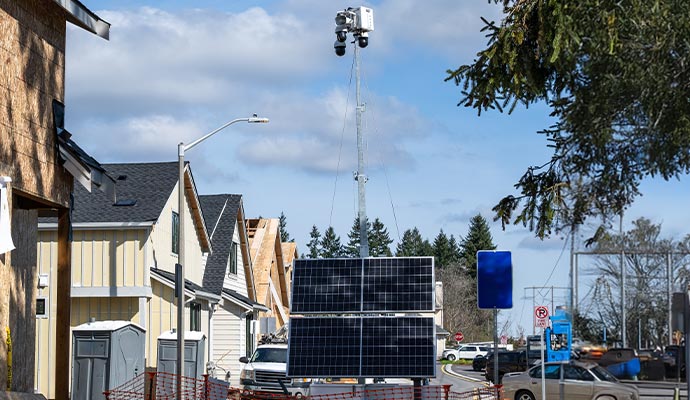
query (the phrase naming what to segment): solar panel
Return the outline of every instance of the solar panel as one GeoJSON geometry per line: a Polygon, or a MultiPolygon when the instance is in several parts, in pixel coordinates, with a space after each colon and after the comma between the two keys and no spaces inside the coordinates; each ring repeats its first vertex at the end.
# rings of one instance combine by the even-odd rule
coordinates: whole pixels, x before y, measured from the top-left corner
{"type": "Polygon", "coordinates": [[[292,314],[304,314],[325,313],[330,314],[347,313],[434,312],[434,270],[433,257],[391,258],[339,259],[307,259],[295,260],[291,308],[292,314]]]}
{"type": "Polygon", "coordinates": [[[435,376],[435,323],[433,317],[364,317],[363,321],[362,344],[362,377],[389,377],[422,378],[435,376]]]}
{"type": "Polygon", "coordinates": [[[361,312],[362,259],[296,259],[292,279],[293,280],[291,312],[295,314],[310,313],[344,313],[361,312]]]}
{"type": "Polygon", "coordinates": [[[433,317],[307,317],[290,319],[287,372],[289,377],[335,378],[340,377],[390,377],[423,378],[435,376],[435,325],[433,317]]]}
{"type": "Polygon", "coordinates": [[[433,257],[415,257],[413,258],[370,258],[364,259],[363,294],[363,312],[434,312],[434,270],[433,257]]]}
{"type": "Polygon", "coordinates": [[[322,317],[315,318],[291,318],[289,326],[288,356],[287,371],[288,377],[351,377],[360,376],[361,327],[361,318],[357,317],[346,318],[322,317]]]}

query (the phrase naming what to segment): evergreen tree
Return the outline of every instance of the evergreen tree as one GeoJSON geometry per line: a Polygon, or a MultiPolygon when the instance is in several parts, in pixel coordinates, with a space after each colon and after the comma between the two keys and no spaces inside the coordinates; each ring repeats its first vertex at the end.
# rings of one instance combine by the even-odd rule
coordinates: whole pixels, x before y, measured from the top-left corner
{"type": "Polygon", "coordinates": [[[370,255],[373,257],[379,257],[392,256],[392,253],[390,249],[390,245],[393,241],[383,223],[377,217],[371,226],[371,230],[369,231],[368,238],[370,255]]]}
{"type": "Polygon", "coordinates": [[[440,268],[444,268],[452,264],[455,258],[451,244],[447,236],[441,228],[439,233],[434,240],[433,247],[433,253],[436,262],[436,266],[440,268]]]}
{"type": "Polygon", "coordinates": [[[449,244],[452,256],[451,260],[451,265],[455,265],[459,263],[461,259],[461,255],[460,253],[461,251],[460,246],[455,237],[451,234],[449,241],[449,244]]]}
{"type": "Polygon", "coordinates": [[[424,240],[416,227],[412,229],[408,229],[404,232],[401,240],[396,247],[395,256],[400,257],[427,256],[433,255],[433,251],[429,251],[430,246],[428,242],[424,240]]]}
{"type": "Polygon", "coordinates": [[[279,222],[280,231],[281,235],[281,242],[287,242],[294,241],[294,239],[291,240],[288,232],[286,227],[287,223],[286,222],[286,218],[285,214],[281,211],[279,222]]]}
{"type": "Polygon", "coordinates": [[[313,225],[312,229],[310,233],[310,240],[307,245],[309,252],[308,257],[314,259],[320,257],[321,249],[321,235],[316,225],[313,225]]]}
{"type": "Polygon", "coordinates": [[[335,258],[343,256],[343,249],[340,241],[340,237],[336,235],[336,233],[331,225],[325,232],[323,237],[321,241],[321,254],[320,254],[322,258],[335,258]]]}
{"type": "Polygon", "coordinates": [[[461,261],[465,268],[467,275],[473,279],[476,279],[477,271],[477,264],[476,253],[480,250],[495,250],[496,246],[493,242],[489,227],[485,219],[479,213],[471,219],[467,236],[461,241],[460,248],[461,261]]]}
{"type": "MultiPolygon", "coordinates": [[[[343,251],[345,256],[353,258],[358,258],[360,254],[360,230],[359,217],[356,217],[354,221],[350,231],[348,234],[348,243],[344,246],[343,251]]],[[[368,242],[371,249],[371,225],[368,221],[367,224],[368,242]]]]}
{"type": "Polygon", "coordinates": [[[515,191],[502,199],[493,209],[504,226],[509,223],[522,224],[543,238],[553,231],[582,224],[586,218],[618,216],[641,194],[640,182],[650,177],[661,177],[666,180],[683,176],[690,170],[690,109],[687,102],[690,56],[686,38],[690,37],[690,2],[683,0],[650,1],[646,0],[609,1],[589,0],[492,0],[503,12],[500,22],[485,19],[486,47],[478,49],[472,63],[450,71],[448,78],[459,86],[462,97],[454,103],[482,111],[492,109],[511,112],[519,105],[544,104],[549,108],[543,115],[551,114],[550,127],[539,132],[545,136],[553,153],[548,162],[537,167],[530,166],[515,186],[515,191]]]}

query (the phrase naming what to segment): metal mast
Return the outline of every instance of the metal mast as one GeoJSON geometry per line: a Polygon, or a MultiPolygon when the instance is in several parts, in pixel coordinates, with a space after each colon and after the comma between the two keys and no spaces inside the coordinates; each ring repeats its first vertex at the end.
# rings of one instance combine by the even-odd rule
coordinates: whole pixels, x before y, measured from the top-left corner
{"type": "Polygon", "coordinates": [[[358,184],[358,210],[360,233],[360,257],[363,258],[369,257],[369,250],[367,225],[365,187],[367,180],[364,170],[364,142],[362,128],[362,114],[366,105],[361,103],[360,82],[360,51],[359,46],[354,46],[356,85],[356,124],[357,138],[358,166],[357,171],[354,177],[358,184]]]}
{"type": "Polygon", "coordinates": [[[360,258],[369,257],[369,250],[367,226],[365,185],[368,180],[364,170],[365,166],[364,159],[364,142],[362,128],[362,115],[366,106],[361,102],[360,81],[360,49],[368,46],[368,33],[374,30],[373,10],[367,7],[347,8],[337,13],[335,18],[336,26],[335,30],[336,38],[334,45],[335,52],[339,56],[344,56],[348,32],[354,35],[354,54],[356,85],[356,119],[358,162],[357,170],[353,175],[358,184],[358,208],[360,251],[360,258]]]}

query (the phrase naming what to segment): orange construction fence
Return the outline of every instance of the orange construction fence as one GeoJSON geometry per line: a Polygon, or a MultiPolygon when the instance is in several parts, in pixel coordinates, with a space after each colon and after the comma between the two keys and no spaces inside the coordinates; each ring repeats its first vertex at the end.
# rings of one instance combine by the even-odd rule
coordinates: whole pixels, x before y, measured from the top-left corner
{"type": "MultiPolygon", "coordinates": [[[[451,391],[451,385],[442,385],[414,386],[410,385],[377,389],[357,390],[332,394],[322,394],[309,396],[305,399],[322,400],[429,400],[501,400],[501,386],[478,388],[469,391],[459,392],[451,391]]],[[[163,372],[149,372],[138,376],[132,380],[114,389],[104,392],[106,400],[175,400],[177,396],[177,375],[163,372]]],[[[225,382],[209,378],[205,374],[202,379],[182,377],[182,392],[186,400],[248,400],[252,399],[285,400],[297,399],[304,400],[304,396],[297,397],[280,393],[256,392],[231,387],[225,382]]]]}

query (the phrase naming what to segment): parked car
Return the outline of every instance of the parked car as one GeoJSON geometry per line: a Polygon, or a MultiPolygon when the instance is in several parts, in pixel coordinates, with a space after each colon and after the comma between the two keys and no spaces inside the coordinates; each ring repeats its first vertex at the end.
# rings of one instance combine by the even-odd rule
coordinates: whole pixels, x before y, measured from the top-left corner
{"type": "Polygon", "coordinates": [[[492,354],[493,354],[493,350],[492,350],[488,352],[486,356],[481,355],[481,354],[476,356],[473,360],[472,365],[473,371],[480,371],[486,368],[486,361],[488,356],[492,354]]]}
{"type": "MultiPolygon", "coordinates": [[[[547,399],[589,400],[600,399],[631,400],[639,400],[639,393],[637,388],[622,383],[605,369],[593,362],[565,361],[544,363],[545,386],[547,399]]],[[[519,400],[534,400],[542,398],[541,380],[542,370],[542,365],[538,365],[524,372],[514,373],[507,373],[503,378],[504,398],[519,400]]]]}
{"type": "Polygon", "coordinates": [[[446,359],[452,361],[463,359],[472,360],[478,355],[485,355],[489,352],[490,348],[489,346],[475,345],[462,345],[456,348],[452,348],[444,350],[442,354],[442,359],[446,359]]]}
{"type": "Polygon", "coordinates": [[[304,396],[308,395],[311,381],[307,379],[291,378],[287,377],[287,344],[265,344],[257,347],[251,358],[241,357],[239,361],[246,364],[242,370],[240,376],[240,382],[244,389],[256,392],[283,393],[287,390],[288,394],[294,396],[304,396]]]}
{"type": "MultiPolygon", "coordinates": [[[[504,374],[512,372],[518,372],[525,371],[527,367],[526,349],[519,351],[498,351],[498,375],[499,383],[501,383],[501,379],[504,374]]],[[[493,382],[494,376],[494,358],[497,354],[493,353],[486,358],[485,375],[487,380],[493,382]]]]}

